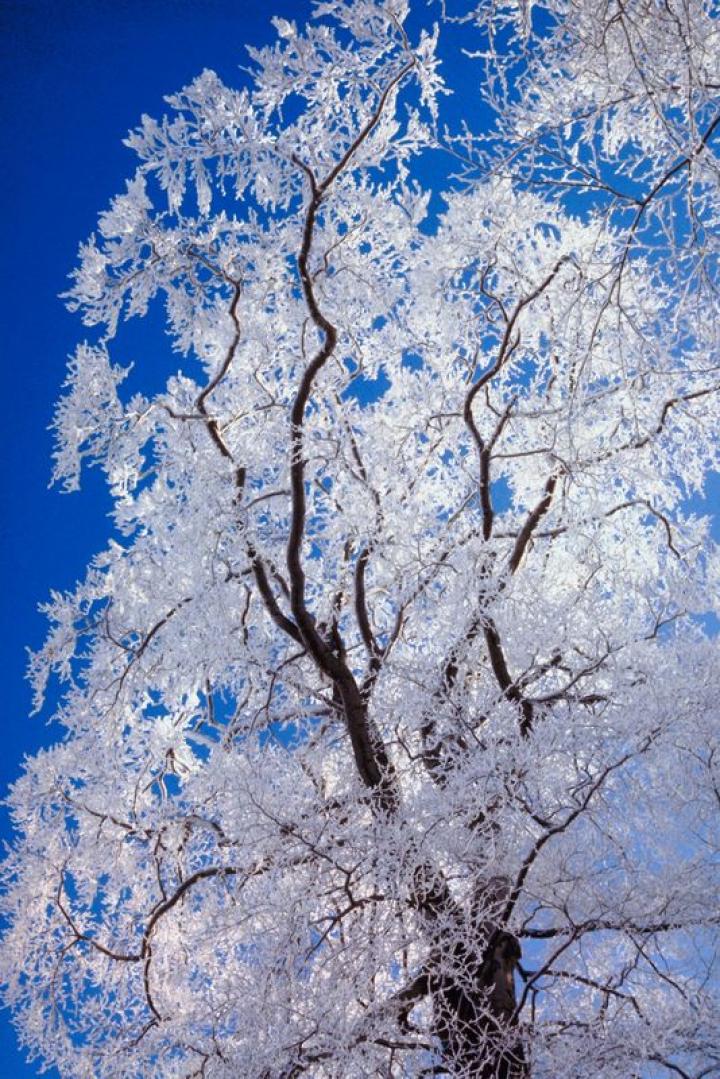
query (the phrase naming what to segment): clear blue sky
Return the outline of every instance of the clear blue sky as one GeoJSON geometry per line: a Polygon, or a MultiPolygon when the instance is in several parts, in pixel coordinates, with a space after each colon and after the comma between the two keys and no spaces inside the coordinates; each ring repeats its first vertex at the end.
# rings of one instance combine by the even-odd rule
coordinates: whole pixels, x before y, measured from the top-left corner
{"type": "MultiPolygon", "coordinates": [[[[66,275],[73,266],[78,243],[93,230],[98,213],[121,188],[134,166],[133,156],[120,141],[144,112],[157,115],[163,111],[162,95],[177,90],[207,66],[231,83],[239,80],[238,65],[245,63],[244,43],[262,44],[271,41],[271,14],[302,20],[310,6],[303,0],[0,0],[0,54],[3,85],[0,89],[0,139],[2,204],[0,248],[3,388],[0,542],[1,569],[0,612],[5,684],[0,786],[3,792],[18,775],[23,754],[33,752],[58,732],[46,726],[46,717],[29,718],[30,690],[24,681],[25,646],[38,647],[46,627],[36,608],[52,588],[70,588],[81,575],[90,556],[104,546],[108,534],[107,503],[100,475],[86,476],[81,494],[69,496],[49,490],[51,438],[47,428],[63,377],[66,359],[85,332],[76,316],[67,313],[57,296],[66,286],[66,275]]],[[[0,1079],[35,1076],[37,1070],[24,1063],[6,1015],[0,1013],[0,1079]]],[[[5,813],[0,816],[0,839],[9,835],[5,813]]]]}

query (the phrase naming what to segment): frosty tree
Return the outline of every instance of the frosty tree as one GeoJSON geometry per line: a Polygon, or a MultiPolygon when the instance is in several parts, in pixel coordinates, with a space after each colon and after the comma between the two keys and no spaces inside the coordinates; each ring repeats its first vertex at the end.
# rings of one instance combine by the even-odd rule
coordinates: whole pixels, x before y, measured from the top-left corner
{"type": "Polygon", "coordinates": [[[485,1079],[611,1079],[720,1076],[718,813],[720,802],[717,641],[706,618],[718,586],[718,555],[695,499],[719,457],[718,261],[720,36],[711,0],[555,0],[414,7],[401,0],[328,0],[306,29],[276,19],[277,43],[253,54],[253,84],[234,91],[207,70],[129,137],[139,168],[82,249],[69,297],[94,335],[76,351],[56,417],[56,479],[73,491],[85,460],[101,464],[114,497],[116,535],[73,594],[52,596],[48,642],[30,665],[40,704],[48,677],[62,683],[61,741],[28,764],[10,799],[19,837],[5,865],[3,980],[25,1046],[68,1077],[255,1079],[451,1076],[485,1079]],[[181,368],[154,398],[123,394],[124,360],[112,342],[118,321],[162,303],[181,368]],[[461,101],[464,123],[446,122],[445,84],[457,40],[473,55],[477,89],[461,101]]]}

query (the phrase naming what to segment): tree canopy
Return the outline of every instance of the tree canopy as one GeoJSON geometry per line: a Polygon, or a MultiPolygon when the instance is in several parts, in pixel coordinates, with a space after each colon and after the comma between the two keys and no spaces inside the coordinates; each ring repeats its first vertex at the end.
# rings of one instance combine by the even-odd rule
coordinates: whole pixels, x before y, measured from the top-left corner
{"type": "Polygon", "coordinates": [[[66,300],[94,330],[75,352],[56,414],[55,481],[75,491],[88,463],[102,467],[114,500],[114,535],[72,593],[52,595],[47,642],[29,664],[40,708],[49,678],[62,686],[59,742],[29,761],[10,798],[18,838],[5,863],[3,985],[25,1046],[68,1078],[257,1079],[452,1076],[479,1079],[610,1079],[720,1076],[718,973],[720,756],[718,639],[714,632],[720,559],[698,499],[719,461],[720,30],[711,0],[549,0],[411,5],[405,0],[326,0],[306,27],[275,19],[276,43],[251,52],[247,83],[235,90],[206,70],[128,136],[138,168],[82,247],[66,300]],[[124,394],[125,360],[114,339],[119,322],[163,305],[179,368],[157,394],[124,394]],[[452,84],[461,57],[474,81],[452,84]]]}

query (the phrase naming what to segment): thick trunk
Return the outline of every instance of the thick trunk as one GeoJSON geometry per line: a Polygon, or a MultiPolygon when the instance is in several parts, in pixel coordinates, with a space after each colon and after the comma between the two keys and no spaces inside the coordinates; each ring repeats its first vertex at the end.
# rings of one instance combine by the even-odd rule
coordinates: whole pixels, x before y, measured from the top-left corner
{"type": "Polygon", "coordinates": [[[501,881],[495,881],[478,890],[476,917],[468,916],[452,898],[446,882],[424,867],[416,877],[416,900],[432,939],[432,956],[429,966],[428,988],[432,994],[435,1032],[443,1047],[443,1064],[455,1079],[528,1079],[530,1074],[516,1016],[515,970],[521,957],[520,947],[516,937],[493,923],[490,915],[498,909],[506,889],[501,881]]]}
{"type": "Polygon", "coordinates": [[[432,991],[436,1033],[443,1045],[445,1062],[451,1075],[465,1079],[526,1079],[529,1074],[515,1018],[516,1000],[514,982],[514,972],[520,957],[520,951],[516,938],[506,932],[498,932],[486,947],[484,956],[479,959],[476,950],[461,940],[456,940],[449,950],[447,946],[437,956],[435,972],[429,983],[432,991]]]}

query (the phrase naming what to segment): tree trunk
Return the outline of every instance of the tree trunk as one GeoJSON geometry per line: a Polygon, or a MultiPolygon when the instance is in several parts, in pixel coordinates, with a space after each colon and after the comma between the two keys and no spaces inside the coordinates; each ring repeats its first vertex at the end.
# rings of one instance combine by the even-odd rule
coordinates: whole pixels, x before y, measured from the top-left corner
{"type": "Polygon", "coordinates": [[[435,1033],[443,1046],[443,1063],[455,1079],[529,1079],[529,1071],[516,1017],[515,971],[522,955],[517,937],[492,923],[491,913],[501,907],[506,888],[503,881],[492,881],[478,889],[475,906],[480,918],[469,916],[454,900],[445,881],[425,866],[415,876],[416,891],[415,900],[432,940],[428,987],[432,995],[435,1033]]]}

